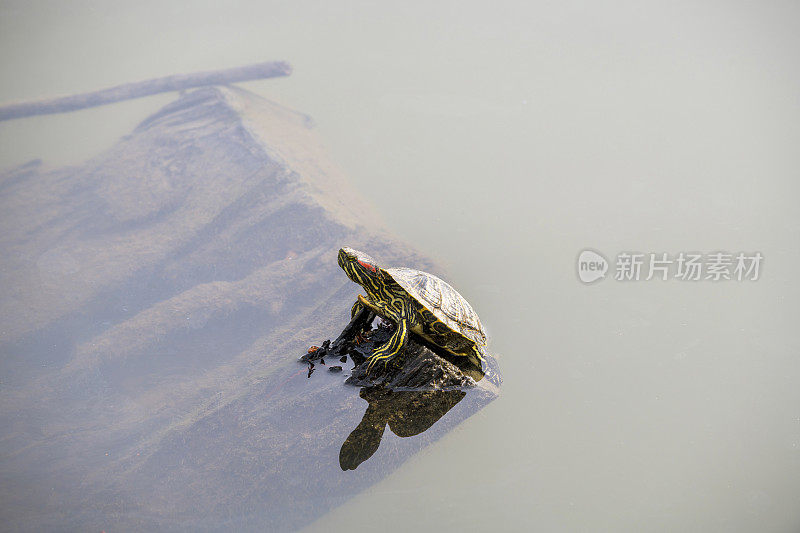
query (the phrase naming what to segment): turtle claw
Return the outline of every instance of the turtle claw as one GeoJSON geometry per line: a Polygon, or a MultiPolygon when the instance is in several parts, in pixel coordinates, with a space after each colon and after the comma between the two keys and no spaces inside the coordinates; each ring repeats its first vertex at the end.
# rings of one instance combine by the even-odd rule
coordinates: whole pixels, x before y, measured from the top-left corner
{"type": "Polygon", "coordinates": [[[368,373],[371,372],[371,371],[378,359],[374,357],[370,357],[367,364],[367,371],[368,373]]]}
{"type": "Polygon", "coordinates": [[[385,355],[377,355],[377,356],[373,354],[368,360],[367,369],[367,373],[371,372],[373,368],[379,361],[383,363],[383,367],[385,371],[387,365],[392,357],[385,355]]]}

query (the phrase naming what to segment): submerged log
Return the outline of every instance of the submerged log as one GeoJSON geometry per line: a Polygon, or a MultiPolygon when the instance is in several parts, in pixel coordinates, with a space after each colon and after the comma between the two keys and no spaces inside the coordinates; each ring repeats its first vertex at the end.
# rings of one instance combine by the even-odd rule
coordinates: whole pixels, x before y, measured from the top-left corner
{"type": "Polygon", "coordinates": [[[62,97],[9,104],[0,106],[0,121],[45,114],[63,113],[166,92],[183,90],[196,87],[214,85],[227,85],[231,83],[291,75],[292,68],[289,63],[281,61],[271,61],[233,68],[174,75],[137,82],[128,83],[92,92],[62,97]]]}

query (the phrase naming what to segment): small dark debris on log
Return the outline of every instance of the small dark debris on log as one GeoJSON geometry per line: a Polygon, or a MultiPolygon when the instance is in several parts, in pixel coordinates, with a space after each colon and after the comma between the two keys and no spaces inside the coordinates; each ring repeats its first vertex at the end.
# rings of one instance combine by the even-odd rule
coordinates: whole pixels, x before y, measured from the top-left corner
{"type": "MultiPolygon", "coordinates": [[[[377,363],[371,370],[367,370],[367,360],[375,349],[390,338],[395,328],[393,324],[382,320],[374,330],[371,326],[376,314],[367,309],[362,309],[350,322],[333,342],[327,340],[319,347],[312,347],[300,360],[309,365],[309,378],[315,362],[322,362],[324,357],[334,357],[345,363],[349,355],[354,364],[351,374],[345,382],[357,386],[380,386],[391,389],[402,390],[432,390],[473,387],[484,376],[480,369],[470,368],[462,368],[449,359],[457,359],[449,354],[439,353],[422,339],[411,335],[403,352],[385,364],[377,363]]],[[[342,367],[334,366],[328,369],[336,373],[342,367]]]]}
{"type": "Polygon", "coordinates": [[[355,344],[354,340],[359,333],[369,332],[371,324],[375,317],[374,313],[366,308],[357,313],[333,343],[329,340],[324,341],[321,346],[311,346],[306,354],[299,359],[303,362],[322,361],[324,357],[329,355],[341,359],[346,358],[349,354],[356,364],[364,363],[365,355],[359,353],[354,350],[355,344]]]}

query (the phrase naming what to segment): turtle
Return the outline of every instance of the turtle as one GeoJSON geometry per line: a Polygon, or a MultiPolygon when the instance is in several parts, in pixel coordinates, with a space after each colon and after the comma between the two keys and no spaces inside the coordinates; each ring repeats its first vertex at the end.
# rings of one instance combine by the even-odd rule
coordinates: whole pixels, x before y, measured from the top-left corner
{"type": "Polygon", "coordinates": [[[367,295],[359,295],[351,310],[351,318],[365,308],[394,323],[396,328],[389,340],[375,349],[369,359],[368,369],[381,360],[385,364],[403,350],[411,331],[452,355],[466,358],[479,368],[483,367],[486,354],[486,334],[479,318],[469,303],[450,285],[433,274],[410,268],[381,268],[376,261],[366,253],[344,246],[338,252],[338,263],[350,279],[364,288],[367,295]]]}

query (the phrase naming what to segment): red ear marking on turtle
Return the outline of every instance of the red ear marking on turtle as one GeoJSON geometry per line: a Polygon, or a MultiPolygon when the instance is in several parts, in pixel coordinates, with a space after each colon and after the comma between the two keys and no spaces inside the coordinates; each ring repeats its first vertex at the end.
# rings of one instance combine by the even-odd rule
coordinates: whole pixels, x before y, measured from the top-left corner
{"type": "Polygon", "coordinates": [[[360,260],[358,260],[358,263],[367,269],[374,273],[376,273],[376,267],[368,263],[366,263],[360,260]]]}

